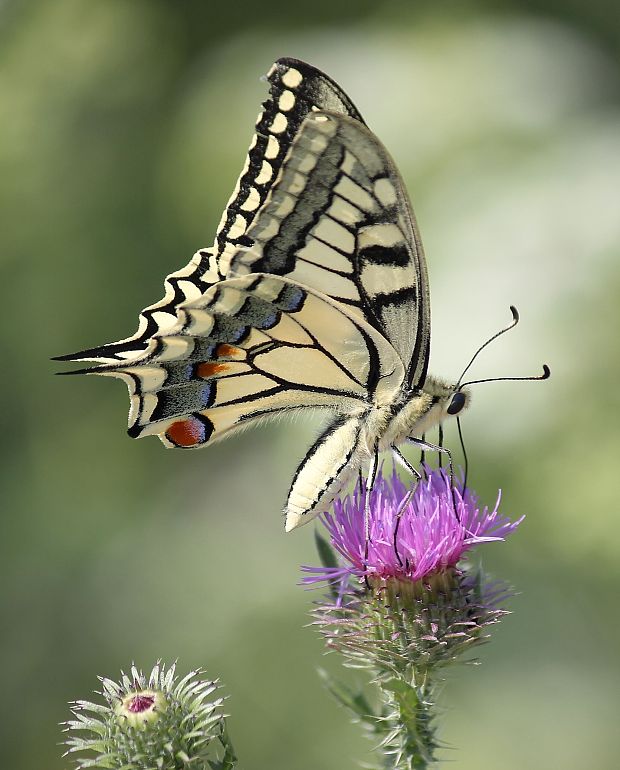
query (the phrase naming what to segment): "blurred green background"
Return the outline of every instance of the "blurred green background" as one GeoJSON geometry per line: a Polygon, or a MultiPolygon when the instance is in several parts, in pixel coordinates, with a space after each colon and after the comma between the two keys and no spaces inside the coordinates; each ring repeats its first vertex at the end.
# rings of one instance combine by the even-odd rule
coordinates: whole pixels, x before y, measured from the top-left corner
{"type": "Polygon", "coordinates": [[[546,360],[554,374],[548,383],[480,385],[464,422],[474,485],[488,502],[502,486],[504,512],[528,517],[512,540],[482,552],[486,567],[517,586],[512,615],[494,631],[479,668],[455,668],[443,693],[443,740],[458,749],[441,754],[457,770],[522,767],[603,770],[617,766],[620,546],[618,517],[620,260],[620,32],[615,4],[604,0],[469,1],[457,3],[357,1],[194,3],[157,0],[5,0],[0,5],[0,192],[3,335],[1,632],[0,767],[62,769],[59,722],[68,717],[67,700],[90,696],[98,674],[113,676],[132,661],[149,668],[156,658],[179,659],[181,671],[200,665],[225,682],[233,737],[245,767],[341,770],[368,759],[368,744],[323,690],[314,669],[340,665],[305,624],[313,596],[298,588],[299,563],[315,563],[312,525],[285,537],[280,512],[292,473],[316,429],[312,420],[281,422],[198,453],[168,452],[155,440],[133,442],[124,434],[127,399],[122,384],[110,380],[54,378],[49,357],[133,333],[138,310],[161,296],[163,275],[183,265],[198,247],[210,245],[224,205],[237,178],[266,86],[258,78],[283,54],[308,60],[338,79],[395,157],[414,201],[429,261],[434,313],[432,371],[455,378],[475,347],[509,318],[508,304],[518,305],[523,323],[479,360],[476,376],[537,373],[546,360]]]}

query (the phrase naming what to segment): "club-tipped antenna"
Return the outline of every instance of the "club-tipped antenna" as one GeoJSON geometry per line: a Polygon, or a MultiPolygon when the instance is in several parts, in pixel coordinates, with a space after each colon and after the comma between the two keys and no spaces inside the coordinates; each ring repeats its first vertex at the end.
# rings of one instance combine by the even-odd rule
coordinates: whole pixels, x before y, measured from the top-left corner
{"type": "Polygon", "coordinates": [[[511,305],[510,308],[513,318],[512,322],[507,326],[496,333],[492,336],[478,348],[463,371],[454,390],[458,390],[462,387],[461,382],[466,373],[484,348],[486,348],[489,344],[502,335],[515,327],[519,321],[519,314],[515,306],[511,305]]]}
{"type": "Polygon", "coordinates": [[[508,377],[487,378],[466,382],[459,386],[462,388],[473,384],[477,384],[487,382],[510,381],[540,381],[548,379],[551,373],[548,365],[543,363],[543,374],[536,376],[508,377]]]}

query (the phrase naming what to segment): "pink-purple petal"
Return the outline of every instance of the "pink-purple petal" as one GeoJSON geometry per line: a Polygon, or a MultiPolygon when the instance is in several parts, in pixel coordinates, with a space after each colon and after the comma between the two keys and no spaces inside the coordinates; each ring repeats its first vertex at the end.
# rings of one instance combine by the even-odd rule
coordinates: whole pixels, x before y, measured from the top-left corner
{"type": "Polygon", "coordinates": [[[432,573],[455,567],[465,552],[479,543],[501,541],[519,525],[523,517],[513,522],[498,512],[501,491],[492,510],[487,506],[481,508],[476,494],[468,487],[463,493],[462,482],[451,486],[449,475],[443,469],[429,470],[426,478],[418,484],[412,498],[403,511],[397,535],[397,549],[394,548],[394,530],[398,508],[408,491],[396,473],[386,477],[379,473],[370,496],[370,538],[366,552],[364,529],[364,488],[359,483],[352,494],[334,501],[332,513],[325,513],[321,519],[327,530],[332,547],[341,557],[342,567],[301,567],[307,575],[301,581],[307,585],[373,577],[417,581],[432,573]]]}

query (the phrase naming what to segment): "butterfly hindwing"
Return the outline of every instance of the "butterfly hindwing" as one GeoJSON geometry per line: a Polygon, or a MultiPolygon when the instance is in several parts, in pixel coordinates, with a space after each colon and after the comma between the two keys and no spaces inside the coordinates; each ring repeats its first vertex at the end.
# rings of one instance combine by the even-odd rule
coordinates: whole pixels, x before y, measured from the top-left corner
{"type": "Polygon", "coordinates": [[[391,158],[377,138],[355,119],[333,113],[315,112],[307,117],[292,144],[279,176],[263,206],[247,232],[253,245],[238,249],[231,261],[230,270],[238,274],[257,271],[287,275],[300,283],[313,287],[356,312],[378,330],[395,348],[408,371],[407,381],[414,388],[421,387],[426,376],[430,339],[430,307],[426,266],[421,243],[403,184],[391,158]]]}
{"type": "Polygon", "coordinates": [[[92,371],[123,378],[129,385],[131,402],[129,430],[131,436],[159,435],[168,447],[195,448],[254,422],[292,409],[329,407],[344,413],[359,413],[368,408],[369,400],[379,392],[391,395],[399,390],[405,371],[392,347],[366,321],[317,292],[280,277],[256,274],[220,282],[199,299],[180,310],[176,328],[170,334],[152,339],[147,352],[138,360],[92,371]]]}

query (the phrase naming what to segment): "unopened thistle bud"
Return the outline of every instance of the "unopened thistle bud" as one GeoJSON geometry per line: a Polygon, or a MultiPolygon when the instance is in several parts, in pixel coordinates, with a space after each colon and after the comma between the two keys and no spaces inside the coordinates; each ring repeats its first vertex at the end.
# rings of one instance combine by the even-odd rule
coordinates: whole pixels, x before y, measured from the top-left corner
{"type": "Polygon", "coordinates": [[[175,770],[186,767],[202,770],[213,767],[234,768],[234,755],[225,730],[222,708],[223,698],[215,696],[218,682],[200,678],[202,671],[193,671],[182,678],[175,676],[175,664],[167,668],[158,662],[147,677],[133,665],[128,676],[122,673],[119,683],[107,678],[100,678],[104,703],[78,701],[71,705],[75,719],[67,722],[67,754],[75,757],[78,768],[105,768],[119,770],[175,770]],[[224,754],[225,762],[217,754],[224,754]]]}

